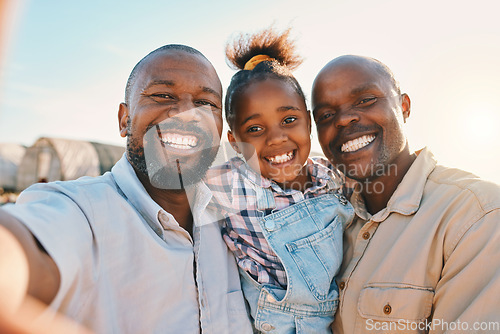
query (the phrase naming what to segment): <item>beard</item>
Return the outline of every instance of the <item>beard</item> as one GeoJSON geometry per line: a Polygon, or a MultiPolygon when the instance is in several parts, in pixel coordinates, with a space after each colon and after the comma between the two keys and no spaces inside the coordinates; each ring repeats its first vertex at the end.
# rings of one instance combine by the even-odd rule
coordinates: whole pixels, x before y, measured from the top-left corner
{"type": "MultiPolygon", "coordinates": [[[[397,170],[394,160],[406,146],[406,138],[401,134],[391,132],[386,135],[387,129],[397,129],[398,125],[395,120],[383,129],[380,125],[367,126],[358,124],[350,126],[344,130],[341,137],[351,137],[355,134],[362,133],[377,133],[377,148],[373,150],[373,156],[368,160],[363,160],[359,162],[352,162],[348,164],[342,163],[341,159],[337,159],[333,153],[330,161],[348,178],[361,182],[371,182],[382,176],[396,176],[397,170]]],[[[335,152],[340,143],[337,141],[337,142],[330,143],[329,152],[335,152]]]]}
{"type": "Polygon", "coordinates": [[[169,190],[182,190],[201,181],[212,164],[216,157],[219,147],[219,139],[218,134],[210,134],[205,131],[193,123],[187,123],[179,121],[174,118],[161,124],[154,124],[149,126],[143,138],[134,137],[130,135],[130,124],[128,124],[129,133],[127,139],[127,155],[129,161],[136,171],[148,177],[150,182],[155,188],[169,190]],[[196,133],[200,146],[191,156],[180,156],[168,149],[168,145],[162,142],[159,137],[160,133],[170,130],[170,129],[196,133]],[[217,143],[214,142],[214,136],[217,136],[217,143]]]}

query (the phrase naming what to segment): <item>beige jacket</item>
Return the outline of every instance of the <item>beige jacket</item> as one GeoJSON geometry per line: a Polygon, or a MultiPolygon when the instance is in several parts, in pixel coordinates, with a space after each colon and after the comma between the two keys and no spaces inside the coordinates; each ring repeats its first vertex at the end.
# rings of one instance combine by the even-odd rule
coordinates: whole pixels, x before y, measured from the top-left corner
{"type": "Polygon", "coordinates": [[[440,333],[448,331],[454,333],[500,333],[500,186],[484,181],[466,172],[437,165],[432,154],[425,148],[418,156],[384,209],[372,216],[366,210],[362,199],[356,192],[351,199],[357,215],[351,225],[347,227],[344,238],[344,260],[338,279],[340,294],[339,308],[333,327],[334,333],[440,333]]]}

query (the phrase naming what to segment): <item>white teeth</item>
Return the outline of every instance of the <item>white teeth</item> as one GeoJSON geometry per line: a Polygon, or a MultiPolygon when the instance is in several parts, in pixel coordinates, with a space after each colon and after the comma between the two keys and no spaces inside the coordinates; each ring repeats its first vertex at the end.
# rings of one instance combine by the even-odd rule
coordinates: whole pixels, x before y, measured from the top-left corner
{"type": "Polygon", "coordinates": [[[341,146],[341,151],[345,153],[353,152],[358,150],[366,146],[373,141],[376,137],[375,135],[364,135],[364,136],[356,138],[356,139],[348,141],[341,146]]]}
{"type": "Polygon", "coordinates": [[[163,134],[161,137],[162,142],[165,144],[178,149],[190,149],[196,146],[197,144],[198,139],[194,136],[188,135],[187,136],[176,134],[170,133],[166,133],[168,134],[163,134]]]}
{"type": "Polygon", "coordinates": [[[281,164],[286,162],[292,160],[294,155],[292,150],[290,152],[275,156],[271,157],[266,157],[266,159],[272,163],[281,164]]]}

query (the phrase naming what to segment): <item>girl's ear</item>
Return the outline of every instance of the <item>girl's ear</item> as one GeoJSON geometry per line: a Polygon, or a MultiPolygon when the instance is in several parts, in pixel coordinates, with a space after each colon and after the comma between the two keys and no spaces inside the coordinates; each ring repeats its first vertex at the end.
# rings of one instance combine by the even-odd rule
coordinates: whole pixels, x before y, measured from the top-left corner
{"type": "Polygon", "coordinates": [[[229,130],[228,129],[227,136],[228,140],[230,143],[233,149],[238,153],[242,153],[238,146],[236,142],[236,140],[233,135],[231,131],[229,130]]]}

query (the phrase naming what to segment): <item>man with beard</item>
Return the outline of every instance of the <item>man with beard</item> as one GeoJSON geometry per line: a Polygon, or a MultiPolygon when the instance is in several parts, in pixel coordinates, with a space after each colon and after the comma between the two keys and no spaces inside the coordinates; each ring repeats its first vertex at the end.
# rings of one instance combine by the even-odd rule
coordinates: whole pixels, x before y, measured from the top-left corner
{"type": "Polygon", "coordinates": [[[251,333],[251,329],[240,288],[237,267],[221,238],[219,227],[211,222],[217,221],[207,205],[211,197],[209,189],[200,181],[216,155],[222,129],[222,90],[220,81],[211,63],[198,51],[183,45],[167,45],[150,53],[135,66],[127,83],[124,103],[120,103],[118,115],[121,137],[127,137],[127,152],[111,171],[100,177],[34,185],[22,193],[17,204],[0,210],[0,324],[0,328],[25,332],[54,332],[43,326],[55,326],[65,333],[68,318],[97,333],[251,333]],[[34,323],[32,304],[39,311],[45,309],[38,301],[67,317],[60,321],[50,322],[47,314],[34,323]]]}
{"type": "Polygon", "coordinates": [[[344,261],[338,277],[340,292],[339,308],[333,327],[333,333],[405,333],[478,332],[499,332],[500,328],[500,192],[498,185],[484,181],[467,172],[438,165],[433,155],[427,148],[414,153],[410,152],[403,126],[410,114],[410,100],[407,94],[401,94],[399,86],[391,71],[377,60],[358,56],[342,56],[331,61],[320,71],[313,85],[312,104],[319,140],[325,155],[355,183],[351,200],[356,212],[354,220],[346,229],[344,237],[344,261]]]}

